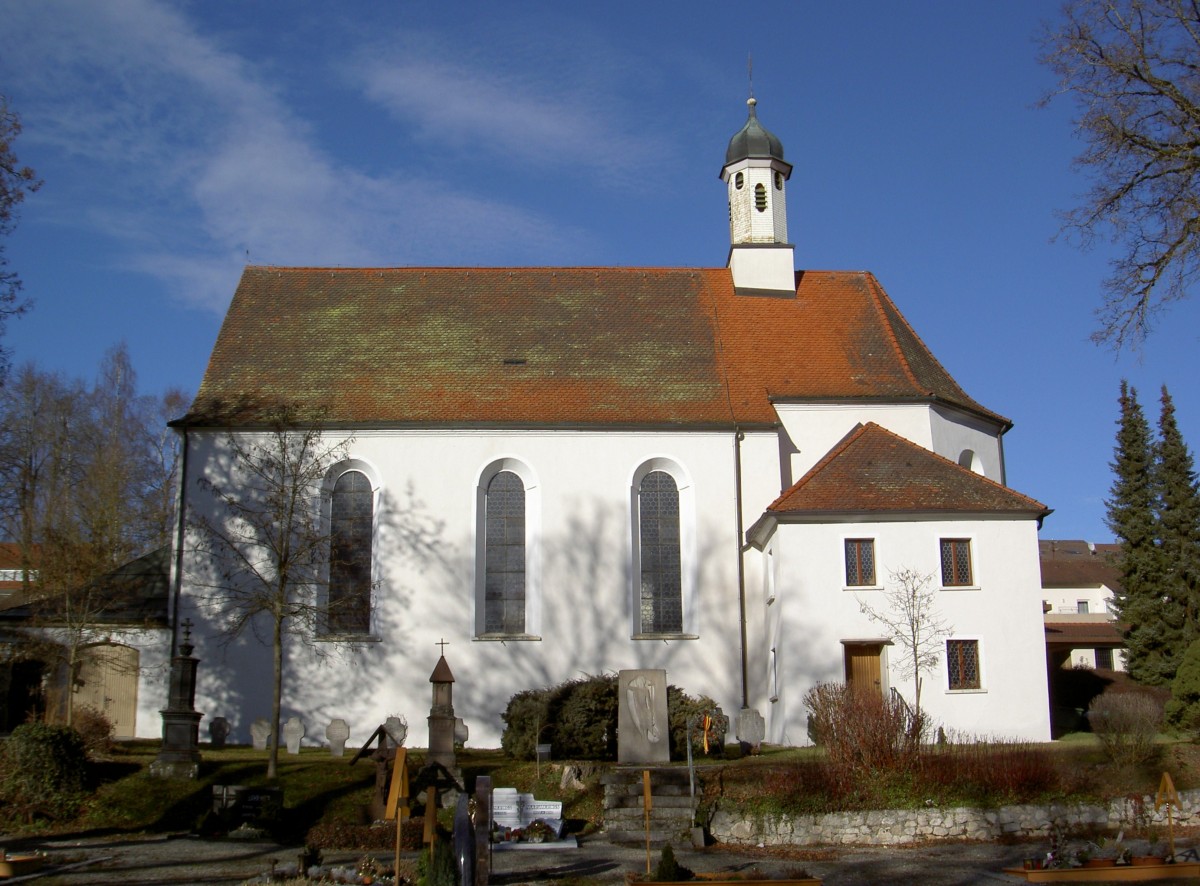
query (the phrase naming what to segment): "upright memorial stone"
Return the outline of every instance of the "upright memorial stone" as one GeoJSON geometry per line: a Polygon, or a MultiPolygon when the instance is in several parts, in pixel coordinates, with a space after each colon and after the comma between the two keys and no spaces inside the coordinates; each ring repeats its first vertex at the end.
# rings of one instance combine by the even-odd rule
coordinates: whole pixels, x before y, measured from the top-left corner
{"type": "Polygon", "coordinates": [[[332,720],[325,730],[325,734],[330,746],[331,757],[343,757],[345,746],[350,734],[348,726],[343,719],[338,718],[332,720]]]}
{"type": "Polygon", "coordinates": [[[618,762],[632,764],[667,763],[670,759],[670,740],[667,710],[666,671],[662,669],[619,670],[618,693],[618,762]]]}
{"type": "Polygon", "coordinates": [[[300,750],[300,743],[306,732],[306,729],[298,717],[294,716],[286,721],[283,730],[287,752],[294,755],[299,754],[300,750]]]}
{"type": "Polygon", "coordinates": [[[210,722],[209,729],[212,749],[224,749],[227,738],[231,730],[227,719],[223,717],[215,717],[210,722]]]}
{"type": "Polygon", "coordinates": [[[168,707],[160,712],[163,722],[163,738],[160,752],[149,768],[153,776],[175,778],[197,778],[200,759],[198,731],[203,714],[194,710],[195,685],[198,660],[192,654],[194,647],[190,641],[191,619],[183,623],[183,641],[179,648],[179,654],[172,659],[169,692],[168,707]]]}
{"type": "Polygon", "coordinates": [[[270,737],[271,729],[269,722],[264,718],[258,718],[251,723],[250,732],[252,740],[252,747],[257,750],[265,750],[270,737]]]}
{"type": "Polygon", "coordinates": [[[429,733],[428,746],[428,762],[439,763],[452,772],[456,769],[455,736],[455,718],[452,701],[452,691],[454,678],[443,653],[440,657],[430,678],[432,686],[432,704],[428,722],[429,733]]]}

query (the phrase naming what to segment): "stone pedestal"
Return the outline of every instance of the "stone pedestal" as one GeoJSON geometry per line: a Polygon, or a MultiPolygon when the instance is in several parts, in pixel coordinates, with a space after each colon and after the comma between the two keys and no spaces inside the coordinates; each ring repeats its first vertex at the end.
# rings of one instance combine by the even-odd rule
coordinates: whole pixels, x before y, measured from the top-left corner
{"type": "Polygon", "coordinates": [[[172,659],[168,707],[160,712],[163,720],[163,738],[160,753],[150,768],[150,775],[173,778],[196,778],[201,757],[199,751],[199,723],[204,715],[194,710],[195,683],[198,660],[192,656],[193,646],[190,641],[190,621],[184,623],[184,637],[177,656],[172,659]]]}

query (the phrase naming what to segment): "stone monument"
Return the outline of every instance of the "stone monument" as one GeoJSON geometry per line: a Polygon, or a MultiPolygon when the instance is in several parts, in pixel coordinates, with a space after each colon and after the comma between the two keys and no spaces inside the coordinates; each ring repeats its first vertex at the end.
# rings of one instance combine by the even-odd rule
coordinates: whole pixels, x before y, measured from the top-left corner
{"type": "Polygon", "coordinates": [[[440,764],[450,771],[456,770],[455,735],[455,717],[452,701],[452,693],[454,678],[444,655],[445,640],[437,644],[444,648],[430,679],[432,686],[432,704],[428,721],[429,736],[428,743],[428,762],[440,764]]]}
{"type": "Polygon", "coordinates": [[[293,716],[286,721],[283,731],[287,753],[295,755],[300,753],[300,743],[306,732],[306,729],[298,717],[293,716]]]}
{"type": "Polygon", "coordinates": [[[670,740],[667,708],[666,671],[662,669],[634,669],[619,671],[618,688],[618,762],[632,764],[666,763],[670,761],[670,740]]]}
{"type": "Polygon", "coordinates": [[[227,719],[223,717],[216,717],[211,720],[209,727],[211,748],[215,749],[223,749],[231,729],[227,719]]]}
{"type": "Polygon", "coordinates": [[[332,720],[325,730],[325,734],[330,746],[331,757],[343,757],[345,746],[350,734],[349,728],[343,719],[338,718],[332,720]]]}
{"type": "Polygon", "coordinates": [[[195,684],[198,659],[192,656],[193,648],[190,638],[192,624],[190,619],[183,622],[183,641],[171,665],[168,706],[160,712],[163,722],[163,738],[160,752],[149,768],[153,776],[175,778],[197,778],[200,759],[198,731],[203,714],[194,710],[195,684]]]}
{"type": "Polygon", "coordinates": [[[265,750],[270,738],[271,730],[269,722],[264,718],[260,717],[253,721],[250,727],[250,732],[252,740],[252,747],[257,750],[265,750]]]}

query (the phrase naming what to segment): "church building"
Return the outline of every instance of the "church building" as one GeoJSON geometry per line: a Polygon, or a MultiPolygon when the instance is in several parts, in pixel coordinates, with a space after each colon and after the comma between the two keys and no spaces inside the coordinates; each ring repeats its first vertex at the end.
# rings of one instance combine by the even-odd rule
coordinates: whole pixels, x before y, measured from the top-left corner
{"type": "MultiPolygon", "coordinates": [[[[271,714],[271,645],[268,619],[222,645],[231,614],[219,594],[200,521],[236,528],[234,512],[210,493],[253,487],[238,449],[271,441],[270,424],[279,407],[299,405],[320,418],[320,440],[332,456],[304,504],[332,552],[313,586],[323,615],[304,636],[285,636],[282,717],[298,716],[316,738],[332,717],[347,720],[354,745],[391,714],[417,727],[429,711],[429,676],[442,640],[455,677],[455,712],[466,721],[472,746],[498,746],[506,702],[515,692],[627,668],[665,668],[669,684],[719,702],[742,737],[761,727],[768,743],[808,744],[804,694],[818,682],[847,680],[913,701],[914,681],[901,670],[902,642],[861,609],[882,610],[900,572],[926,577],[947,633],[938,640],[938,664],[922,675],[921,706],[947,732],[1047,741],[1050,731],[1037,530],[1049,509],[1006,485],[1002,439],[1011,422],[970,397],[938,362],[871,273],[796,269],[787,227],[788,164],[781,141],[759,122],[753,97],[745,125],[730,139],[720,174],[727,192],[730,245],[727,264],[718,267],[246,268],[230,306],[193,406],[175,425],[185,442],[179,542],[173,556],[173,624],[190,618],[201,671],[195,709],[230,722],[233,740],[248,742],[251,721],[271,714]]],[[[137,733],[157,736],[163,689],[146,686],[137,733]]]]}

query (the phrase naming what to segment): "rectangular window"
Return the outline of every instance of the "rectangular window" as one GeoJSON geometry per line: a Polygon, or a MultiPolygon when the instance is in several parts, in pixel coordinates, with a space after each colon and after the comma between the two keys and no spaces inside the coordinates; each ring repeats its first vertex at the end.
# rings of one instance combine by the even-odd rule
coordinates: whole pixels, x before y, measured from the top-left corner
{"type": "Polygon", "coordinates": [[[1110,648],[1099,648],[1095,650],[1096,660],[1096,665],[1097,669],[1114,670],[1114,661],[1113,650],[1110,648]]]}
{"type": "Polygon", "coordinates": [[[875,586],[875,572],[874,539],[846,539],[845,544],[845,562],[846,586],[875,586]]]}
{"type": "Polygon", "coordinates": [[[946,647],[949,690],[958,690],[977,689],[981,687],[979,671],[978,640],[947,640],[946,647]]]}
{"type": "Polygon", "coordinates": [[[1089,614],[1089,604],[1087,600],[1077,600],[1076,614],[1089,614]]]}
{"type": "Polygon", "coordinates": [[[942,584],[947,587],[954,586],[972,586],[972,575],[970,555],[970,541],[965,539],[942,539],[940,543],[942,576],[942,584]]]}

